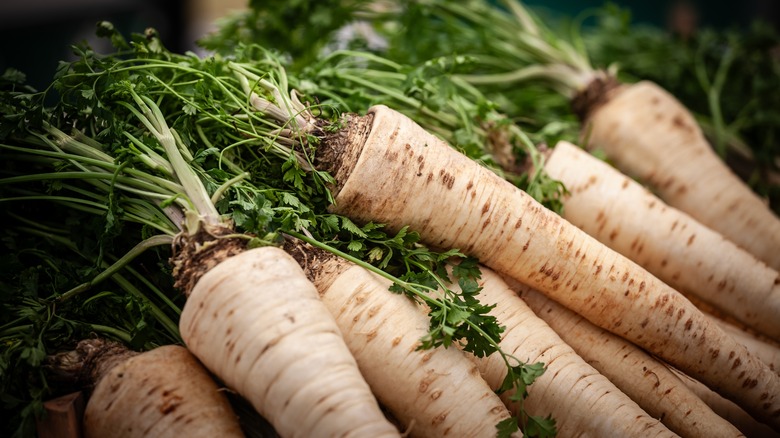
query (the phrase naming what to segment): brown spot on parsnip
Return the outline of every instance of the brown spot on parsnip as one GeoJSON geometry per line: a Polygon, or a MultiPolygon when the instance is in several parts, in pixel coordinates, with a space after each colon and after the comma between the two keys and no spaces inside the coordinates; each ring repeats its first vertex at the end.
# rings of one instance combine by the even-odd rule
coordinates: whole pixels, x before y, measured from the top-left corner
{"type": "Polygon", "coordinates": [[[696,236],[697,235],[693,234],[689,237],[687,244],[689,246],[693,243],[696,236]]]}
{"type": "Polygon", "coordinates": [[[619,229],[613,229],[610,234],[609,237],[609,239],[614,241],[614,239],[618,236],[619,232],[619,229]]]}
{"type": "Polygon", "coordinates": [[[432,425],[437,425],[441,423],[446,419],[447,415],[447,413],[441,413],[433,418],[431,422],[432,425]]]}
{"type": "MultiPolygon", "coordinates": [[[[179,407],[183,397],[176,395],[173,396],[165,399],[160,407],[160,411],[163,415],[167,415],[175,411],[179,407]]],[[[163,397],[166,397],[165,393],[163,397]]]]}
{"type": "Polygon", "coordinates": [[[672,118],[672,122],[675,127],[688,131],[692,131],[692,127],[685,122],[680,114],[677,114],[672,118]]]}
{"type": "Polygon", "coordinates": [[[596,275],[596,276],[600,273],[602,269],[602,265],[599,264],[596,268],[594,275],[596,275]]]}
{"type": "Polygon", "coordinates": [[[742,387],[745,388],[751,388],[751,389],[756,387],[758,383],[758,380],[749,378],[744,380],[742,387]]]}
{"type": "Polygon", "coordinates": [[[450,174],[443,169],[439,171],[439,175],[441,178],[442,182],[448,189],[452,189],[452,188],[454,184],[454,176],[450,174]]]}
{"type": "Polygon", "coordinates": [[[736,358],[731,368],[733,370],[737,368],[741,365],[741,361],[740,358],[736,358]]]}
{"type": "Polygon", "coordinates": [[[649,319],[646,318],[646,319],[641,322],[640,325],[643,329],[644,328],[649,324],[649,319]]]}
{"type": "Polygon", "coordinates": [[[487,201],[483,206],[482,210],[482,215],[486,214],[489,211],[490,207],[490,201],[487,201]]]}
{"type": "Polygon", "coordinates": [[[625,179],[622,184],[621,187],[622,189],[626,189],[629,185],[629,180],[627,179],[625,179]]]}
{"type": "Polygon", "coordinates": [[[685,324],[684,327],[685,330],[687,331],[691,329],[692,327],[693,322],[692,319],[688,319],[685,324]]]}

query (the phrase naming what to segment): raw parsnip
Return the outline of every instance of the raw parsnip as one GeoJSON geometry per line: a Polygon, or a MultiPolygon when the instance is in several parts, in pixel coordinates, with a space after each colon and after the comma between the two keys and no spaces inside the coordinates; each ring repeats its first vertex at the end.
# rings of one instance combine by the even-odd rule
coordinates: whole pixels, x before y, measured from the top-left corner
{"type": "Polygon", "coordinates": [[[733,339],[704,317],[701,312],[680,294],[636,264],[595,240],[487,169],[483,168],[424,130],[406,117],[383,106],[374,106],[362,121],[347,120],[347,127],[325,142],[334,148],[338,162],[328,163],[326,151],[318,165],[333,172],[337,182],[332,210],[362,223],[370,221],[386,223],[391,230],[408,226],[434,247],[458,248],[495,270],[534,287],[584,316],[595,324],[635,343],[678,367],[738,403],[762,421],[780,428],[780,377],[733,339]]]}
{"type": "Polygon", "coordinates": [[[776,438],[780,437],[779,433],[766,425],[757,421],[736,404],[722,397],[703,384],[675,369],[669,368],[683,383],[715,412],[720,416],[734,425],[749,438],[776,438]]]}
{"type": "MultiPolygon", "coordinates": [[[[619,436],[624,437],[685,436],[680,429],[674,429],[675,434],[658,421],[656,413],[644,410],[632,400],[606,377],[582,358],[543,320],[538,317],[497,274],[481,266],[480,291],[476,297],[483,303],[497,305],[491,312],[506,328],[500,342],[502,349],[517,359],[529,362],[541,362],[546,364],[546,370],[528,390],[529,395],[524,402],[525,409],[532,414],[539,415],[549,413],[557,419],[558,437],[587,436],[619,436]]],[[[506,368],[501,357],[492,355],[484,358],[472,357],[478,365],[483,376],[495,390],[500,388],[506,374],[506,368]]],[[[695,436],[724,436],[735,437],[741,435],[721,421],[706,426],[716,434],[700,434],[695,436]]],[[[510,407],[517,407],[510,399],[512,392],[507,392],[501,396],[510,407]]],[[[704,412],[701,420],[713,420],[704,412]]],[[[634,374],[631,378],[642,378],[634,374]]]]}
{"type": "MultiPolygon", "coordinates": [[[[758,195],[727,166],[706,139],[692,114],[671,94],[649,80],[627,85],[620,83],[614,69],[599,69],[594,67],[584,45],[577,39],[570,41],[556,32],[518,0],[503,0],[503,9],[487,1],[476,1],[466,4],[431,0],[430,16],[445,16],[448,23],[458,23],[465,35],[476,35],[483,43],[478,59],[491,60],[479,66],[489,72],[464,76],[475,86],[498,86],[510,93],[524,80],[541,79],[570,100],[573,111],[581,120],[581,135],[588,150],[601,150],[618,169],[648,185],[668,204],[682,211],[741,246],[774,269],[780,271],[780,220],[758,195]]],[[[528,116],[509,112],[512,117],[528,116]]],[[[472,40],[466,47],[475,47],[472,40]]],[[[448,42],[448,54],[453,46],[448,42]]]]}
{"type": "Polygon", "coordinates": [[[568,191],[564,201],[563,217],[606,245],[629,258],[677,290],[691,294],[750,327],[775,339],[780,339],[780,274],[749,253],[681,211],[669,206],[642,186],[625,175],[570,143],[560,142],[549,153],[543,168],[550,176],[563,182],[568,191]]]}
{"type": "Polygon", "coordinates": [[[629,342],[593,325],[582,317],[529,287],[516,283],[511,286],[527,305],[588,363],[605,376],[653,417],[659,419],[672,430],[683,437],[731,437],[744,436],[733,425],[716,414],[674,374],[664,364],[629,342]]]}
{"type": "Polygon", "coordinates": [[[311,250],[299,257],[320,292],[321,300],[333,314],[349,348],[377,399],[405,426],[405,433],[415,437],[496,437],[496,424],[510,417],[509,412],[498,397],[481,377],[476,367],[457,348],[420,349],[420,340],[427,335],[430,322],[418,304],[403,295],[389,292],[391,282],[358,266],[323,251],[311,250]]]}
{"type": "Polygon", "coordinates": [[[185,347],[168,345],[141,353],[135,352],[118,343],[101,339],[82,340],[74,350],[54,356],[50,367],[60,378],[68,375],[79,380],[79,384],[93,387],[83,416],[83,430],[85,437],[201,437],[244,437],[239,422],[225,394],[202,365],[185,347]]]}
{"type": "Polygon", "coordinates": [[[746,348],[768,365],[769,368],[780,374],[780,346],[776,343],[764,339],[716,317],[712,317],[713,321],[723,329],[727,333],[734,337],[738,341],[747,347],[746,348]]]}
{"type": "MultiPolygon", "coordinates": [[[[600,99],[585,106],[581,112],[583,119],[583,133],[588,137],[587,148],[603,150],[618,169],[648,185],[668,204],[687,213],[698,221],[733,241],[776,270],[780,270],[780,221],[763,201],[716,155],[690,112],[673,96],[652,82],[643,81],[635,84],[612,87],[600,90],[600,99]]],[[[590,89],[581,91],[581,96],[591,93],[590,89]]],[[[588,85],[594,90],[599,89],[598,85],[588,85]]]]}
{"type": "Polygon", "coordinates": [[[400,436],[398,430],[386,420],[345,343],[334,319],[319,298],[316,290],[295,260],[281,249],[274,247],[263,247],[246,251],[222,261],[199,279],[189,295],[180,319],[181,335],[188,347],[213,372],[224,380],[226,385],[246,398],[282,437],[360,437],[400,436]]]}

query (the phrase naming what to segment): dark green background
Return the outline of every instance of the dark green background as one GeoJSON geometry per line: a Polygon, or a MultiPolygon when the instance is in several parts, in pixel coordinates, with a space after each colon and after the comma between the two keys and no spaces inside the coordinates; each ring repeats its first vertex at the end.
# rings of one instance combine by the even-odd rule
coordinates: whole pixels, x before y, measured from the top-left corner
{"type": "MultiPolygon", "coordinates": [[[[171,50],[180,52],[194,48],[194,43],[186,39],[188,34],[185,16],[186,0],[1,0],[0,5],[0,73],[10,66],[26,72],[30,83],[39,88],[48,83],[59,60],[67,59],[70,54],[70,44],[93,37],[96,22],[100,20],[111,20],[123,33],[140,32],[147,27],[155,27],[161,34],[164,42],[171,50]]],[[[717,27],[746,26],[753,18],[760,17],[777,25],[780,8],[777,0],[717,1],[689,0],[699,11],[699,27],[717,27]]],[[[665,27],[669,10],[674,1],[638,1],[623,0],[614,3],[632,10],[633,21],[647,23],[665,27]]],[[[527,0],[528,5],[542,8],[554,15],[574,16],[592,8],[602,6],[605,2],[597,0],[557,0],[549,1],[527,0]]],[[[103,41],[92,41],[98,50],[103,41]]]]}

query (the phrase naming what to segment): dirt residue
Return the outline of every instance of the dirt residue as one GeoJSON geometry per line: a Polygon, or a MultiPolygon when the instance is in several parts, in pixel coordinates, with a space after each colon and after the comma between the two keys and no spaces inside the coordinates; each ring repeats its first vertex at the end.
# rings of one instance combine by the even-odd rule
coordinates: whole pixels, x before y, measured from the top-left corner
{"type": "Polygon", "coordinates": [[[321,139],[321,143],[318,148],[315,160],[315,168],[330,173],[336,180],[335,186],[330,188],[334,196],[338,194],[357,163],[359,157],[373,124],[373,115],[360,116],[353,114],[345,114],[341,120],[342,128],[331,132],[326,131],[321,139]]]}
{"type": "Polygon", "coordinates": [[[322,293],[328,289],[337,276],[349,268],[348,262],[334,254],[313,246],[295,238],[287,237],[282,248],[297,261],[306,274],[308,279],[313,282],[320,293],[322,293]]]}
{"type": "Polygon", "coordinates": [[[609,74],[603,77],[598,77],[592,80],[585,89],[576,94],[571,100],[571,104],[572,110],[577,116],[581,122],[585,121],[601,106],[609,102],[614,92],[620,89],[621,85],[617,79],[609,74]]]}
{"type": "Polygon", "coordinates": [[[57,380],[73,383],[79,387],[94,387],[104,375],[114,367],[140,353],[130,350],[122,344],[117,342],[99,338],[86,339],[79,342],[74,350],[59,353],[47,358],[46,367],[57,380]]]}
{"type": "Polygon", "coordinates": [[[207,225],[203,224],[195,234],[180,233],[176,238],[172,246],[173,252],[170,260],[173,268],[174,287],[179,288],[187,297],[201,277],[212,268],[228,258],[246,250],[247,240],[241,237],[233,237],[235,231],[227,225],[207,225]]]}

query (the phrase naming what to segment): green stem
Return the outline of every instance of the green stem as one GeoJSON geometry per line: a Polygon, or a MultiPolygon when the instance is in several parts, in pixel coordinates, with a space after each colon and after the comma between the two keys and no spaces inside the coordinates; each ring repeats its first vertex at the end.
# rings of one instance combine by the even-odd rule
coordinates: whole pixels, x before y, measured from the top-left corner
{"type": "Polygon", "coordinates": [[[126,344],[130,344],[132,338],[130,334],[125,331],[112,327],[103,325],[95,324],[89,324],[89,327],[96,332],[99,333],[110,335],[122,341],[126,344]]]}
{"type": "Polygon", "coordinates": [[[244,172],[236,176],[223,183],[214,193],[211,198],[211,203],[215,204],[221,199],[224,192],[235,184],[250,177],[251,176],[249,172],[244,172]]]}
{"type": "Polygon", "coordinates": [[[133,90],[132,94],[137,105],[141,108],[141,112],[126,102],[119,102],[133,113],[157,139],[163,147],[175,174],[198,215],[207,223],[214,224],[220,223],[219,215],[211,201],[205,188],[193,169],[184,159],[180,151],[173,134],[167,124],[164,117],[155,103],[145,96],[139,96],[133,90]]]}
{"type": "MultiPolygon", "coordinates": [[[[111,277],[113,281],[117,284],[124,290],[143,301],[148,305],[151,312],[170,334],[178,339],[180,336],[177,324],[172,321],[160,308],[120,274],[115,272],[111,277]]],[[[81,253],[73,242],[68,238],[29,227],[18,227],[17,229],[27,232],[31,234],[46,238],[58,243],[75,252],[85,259],[90,260],[90,258],[81,253]]],[[[107,263],[101,261],[101,267],[108,268],[107,263]]]]}
{"type": "Polygon", "coordinates": [[[66,301],[98,284],[114,275],[131,261],[148,249],[157,246],[166,245],[170,246],[173,242],[173,238],[168,235],[157,235],[146,239],[136,245],[119,259],[99,274],[89,281],[77,286],[62,294],[58,299],[59,302],[66,301]]]}

